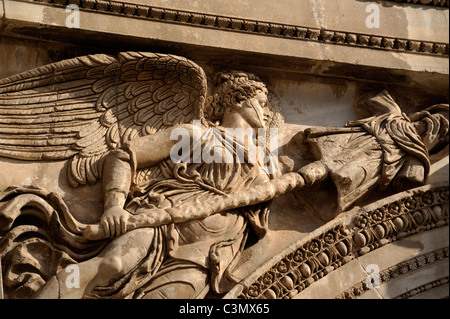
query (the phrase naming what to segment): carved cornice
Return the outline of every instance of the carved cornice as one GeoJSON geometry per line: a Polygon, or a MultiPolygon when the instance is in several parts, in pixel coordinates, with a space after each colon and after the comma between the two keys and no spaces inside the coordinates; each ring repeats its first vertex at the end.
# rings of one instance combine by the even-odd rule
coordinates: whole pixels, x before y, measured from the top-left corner
{"type": "Polygon", "coordinates": [[[421,5],[425,5],[439,7],[449,7],[449,0],[385,0],[387,1],[403,3],[407,3],[421,5]]]}
{"type": "MultiPolygon", "coordinates": [[[[422,255],[418,256],[398,264],[380,272],[379,277],[380,283],[385,283],[400,276],[405,275],[411,272],[445,259],[448,259],[449,255],[449,249],[447,247],[422,255]]],[[[448,283],[448,276],[433,281],[410,290],[393,299],[406,299],[445,284],[448,283]]],[[[374,288],[367,287],[365,280],[364,280],[339,295],[334,299],[355,299],[362,295],[367,291],[374,288]]]]}
{"type": "Polygon", "coordinates": [[[20,0],[26,2],[31,2],[54,6],[65,6],[69,4],[74,4],[79,6],[81,10],[144,19],[148,20],[201,27],[227,31],[251,33],[252,34],[326,43],[375,49],[443,56],[449,56],[449,43],[443,43],[372,35],[367,34],[347,32],[336,30],[319,29],[301,26],[276,23],[216,15],[163,8],[146,5],[138,5],[115,1],[103,0],[20,0]]]}
{"type": "Polygon", "coordinates": [[[449,276],[442,278],[431,282],[416,288],[412,289],[396,298],[397,299],[407,299],[425,292],[443,285],[448,284],[449,276]]]}
{"type": "Polygon", "coordinates": [[[373,210],[356,214],[349,224],[339,223],[324,231],[319,235],[306,241],[293,252],[282,258],[267,271],[250,284],[244,284],[243,290],[237,297],[241,299],[279,299],[292,298],[316,281],[354,259],[387,244],[412,235],[447,225],[449,221],[448,203],[449,199],[449,187],[440,187],[434,189],[423,191],[419,189],[400,199],[395,200],[373,210]]]}

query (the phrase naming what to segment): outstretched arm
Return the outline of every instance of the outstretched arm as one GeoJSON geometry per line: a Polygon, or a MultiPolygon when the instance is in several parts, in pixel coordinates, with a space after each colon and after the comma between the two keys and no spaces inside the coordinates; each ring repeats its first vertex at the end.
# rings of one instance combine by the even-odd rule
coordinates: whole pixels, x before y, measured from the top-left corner
{"type": "Polygon", "coordinates": [[[104,212],[100,220],[100,224],[103,226],[106,237],[112,237],[117,236],[126,232],[126,226],[129,214],[123,209],[131,185],[132,173],[132,154],[122,149],[112,151],[106,158],[103,168],[103,182],[104,204],[104,212]]]}
{"type": "Polygon", "coordinates": [[[127,147],[130,153],[134,154],[135,158],[135,169],[137,169],[154,166],[169,157],[172,147],[178,142],[179,134],[177,134],[177,130],[182,130],[191,137],[193,136],[193,128],[191,124],[183,124],[165,130],[130,141],[127,145],[127,147]],[[171,135],[173,135],[173,139],[171,139],[171,135]]]}
{"type": "MultiPolygon", "coordinates": [[[[276,179],[268,181],[248,189],[244,192],[239,192],[226,195],[216,195],[213,200],[198,202],[188,202],[180,206],[163,209],[150,209],[141,214],[131,215],[127,223],[127,228],[130,230],[145,227],[151,227],[176,223],[181,223],[195,219],[199,219],[207,217],[213,214],[241,207],[249,206],[268,201],[283,194],[299,189],[305,186],[305,182],[303,178],[300,174],[294,172],[290,172],[276,179]]],[[[90,225],[87,232],[84,234],[86,239],[97,240],[108,237],[103,228],[96,225],[90,225]]]]}
{"type": "Polygon", "coordinates": [[[123,209],[130,189],[134,173],[136,169],[154,166],[166,159],[170,156],[170,150],[177,141],[170,138],[173,130],[177,128],[184,128],[192,137],[192,126],[188,125],[181,125],[150,135],[133,140],[128,143],[122,148],[112,151],[105,159],[103,171],[104,212],[101,218],[100,223],[104,230],[106,237],[116,237],[126,232],[127,228],[127,221],[130,214],[123,209]]]}

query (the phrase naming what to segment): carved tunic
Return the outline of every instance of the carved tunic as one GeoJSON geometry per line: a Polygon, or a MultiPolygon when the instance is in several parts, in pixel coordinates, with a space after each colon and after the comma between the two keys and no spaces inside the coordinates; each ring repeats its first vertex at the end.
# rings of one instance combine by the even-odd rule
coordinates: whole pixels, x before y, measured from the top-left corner
{"type": "MultiPolygon", "coordinates": [[[[165,226],[158,227],[153,236],[161,236],[156,240],[161,243],[157,248],[161,253],[149,252],[149,255],[134,272],[146,274],[139,281],[149,281],[134,294],[135,298],[142,296],[153,289],[151,281],[154,274],[153,267],[158,267],[164,258],[171,259],[170,268],[174,269],[180,265],[205,268],[210,270],[211,286],[216,293],[223,293],[230,289],[234,283],[230,273],[244,246],[250,224],[257,236],[262,237],[267,232],[268,211],[268,202],[257,205],[215,214],[208,217],[165,226]],[[155,264],[155,256],[161,260],[155,264]]],[[[199,202],[207,208],[209,203],[220,200],[224,195],[245,192],[245,190],[270,179],[267,174],[261,174],[261,166],[248,160],[249,150],[240,139],[230,140],[225,137],[225,129],[217,128],[208,136],[202,138],[202,150],[217,134],[223,137],[216,140],[215,148],[231,153],[233,162],[225,162],[174,163],[169,159],[159,164],[163,176],[159,179],[151,180],[135,188],[126,209],[133,215],[145,214],[147,210],[177,207],[199,202]],[[237,149],[243,150],[244,162],[236,161],[237,149]]],[[[94,292],[99,297],[111,296],[114,292],[114,284],[109,289],[103,288],[94,292]]],[[[118,292],[120,297],[125,297],[130,291],[124,286],[118,292]]],[[[149,228],[149,235],[153,235],[153,228],[149,228]]],[[[128,281],[123,278],[118,281],[128,281]]],[[[134,275],[128,273],[126,277],[134,275]]]]}
{"type": "Polygon", "coordinates": [[[336,192],[336,207],[319,208],[318,202],[314,204],[314,199],[308,200],[316,210],[320,214],[327,219],[348,209],[370,191],[374,190],[383,191],[393,182],[395,187],[399,189],[417,186],[424,182],[429,170],[428,156],[421,156],[411,141],[417,135],[409,119],[402,114],[385,114],[380,116],[357,121],[358,127],[336,128],[319,128],[309,129],[304,132],[303,143],[309,148],[312,159],[322,162],[325,166],[336,192]]]}

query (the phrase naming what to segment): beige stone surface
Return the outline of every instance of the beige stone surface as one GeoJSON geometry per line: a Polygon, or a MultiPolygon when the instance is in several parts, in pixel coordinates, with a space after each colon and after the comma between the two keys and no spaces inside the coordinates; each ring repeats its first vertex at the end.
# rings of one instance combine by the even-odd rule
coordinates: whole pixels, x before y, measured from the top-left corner
{"type": "Polygon", "coordinates": [[[67,178],[67,161],[61,161],[42,163],[37,164],[34,162],[2,158],[0,162],[0,189],[4,189],[11,186],[33,186],[45,189],[51,192],[54,192],[64,198],[70,210],[81,222],[92,223],[99,221],[103,205],[102,192],[102,185],[99,183],[93,186],[75,188],[69,185],[67,178]]]}
{"type": "MultiPolygon", "coordinates": [[[[410,265],[414,271],[416,262],[424,260],[425,256],[431,256],[430,263],[434,262],[433,255],[439,256],[437,260],[446,259],[445,252],[448,248],[448,227],[439,222],[440,227],[411,234],[406,238],[398,239],[391,243],[373,243],[369,246],[374,248],[367,248],[366,253],[352,260],[358,262],[362,270],[366,270],[363,281],[348,283],[347,262],[332,271],[327,270],[325,275],[321,278],[311,274],[307,281],[302,277],[297,279],[301,287],[300,295],[296,289],[289,294],[289,298],[313,295],[317,296],[321,294],[329,296],[328,298],[342,297],[347,298],[382,298],[374,289],[365,291],[364,286],[365,279],[373,275],[372,270],[367,266],[375,264],[385,276],[383,280],[389,280],[390,276],[398,276],[400,265],[410,265]],[[335,287],[346,286],[350,295],[344,295],[345,290],[340,290],[335,287]],[[337,290],[328,291],[331,286],[337,290]],[[356,295],[351,297],[354,290],[356,295]],[[306,284],[307,288],[302,285],[306,284]]],[[[365,212],[369,213],[395,200],[395,196],[386,198],[365,207],[360,211],[348,212],[308,234],[267,262],[256,271],[250,275],[225,296],[228,298],[252,298],[261,293],[257,288],[268,289],[263,279],[270,274],[282,262],[289,264],[293,253],[297,254],[305,249],[316,239],[324,245],[321,235],[333,230],[337,225],[350,223],[353,218],[358,219],[357,214],[365,212]]],[[[289,267],[288,274],[296,278],[298,263],[289,267]]],[[[435,279],[445,278],[445,272],[435,272],[435,279]]],[[[319,261],[312,257],[303,261],[311,265],[319,261]]],[[[354,231],[350,231],[349,236],[353,237],[354,231]]],[[[414,194],[407,191],[404,196],[414,194]]],[[[257,243],[252,249],[258,246],[257,243]]],[[[443,209],[448,211],[448,207],[443,209]]],[[[344,260],[338,258],[340,262],[344,260]]]]}
{"type": "Polygon", "coordinates": [[[432,264],[421,269],[416,270],[394,279],[388,282],[381,285],[380,288],[376,288],[379,293],[386,299],[391,299],[399,296],[413,289],[429,283],[441,278],[448,277],[449,269],[449,265],[448,260],[444,260],[432,264]]]}
{"type": "MultiPolygon", "coordinates": [[[[109,38],[130,41],[154,45],[155,41],[170,47],[177,43],[207,50],[227,50],[245,52],[251,55],[257,54],[262,57],[261,64],[268,60],[263,55],[276,56],[273,67],[285,65],[287,58],[289,64],[302,66],[293,69],[287,66],[288,71],[325,75],[329,76],[338,71],[337,67],[353,68],[354,64],[362,67],[388,69],[391,76],[404,80],[405,75],[409,82],[430,91],[438,86],[440,90],[445,90],[448,82],[447,76],[449,71],[448,58],[423,54],[416,54],[406,51],[375,50],[359,46],[339,45],[313,41],[304,41],[287,37],[262,36],[256,33],[232,32],[218,28],[207,28],[194,26],[187,24],[168,23],[158,20],[132,19],[119,15],[107,15],[96,12],[80,11],[80,29],[68,30],[65,26],[66,15],[64,8],[47,6],[41,4],[11,0],[5,3],[5,17],[8,22],[6,30],[28,26],[39,30],[40,24],[61,28],[72,38],[89,38],[104,41],[109,38]],[[428,73],[424,78],[423,70],[428,73]]],[[[430,41],[447,41],[448,35],[442,34],[448,20],[448,10],[428,10],[419,12],[427,15],[427,19],[419,19],[413,15],[419,11],[411,7],[395,6],[391,8],[382,7],[386,12],[411,10],[412,14],[411,23],[413,29],[428,30],[429,23],[433,23],[432,28],[435,32],[427,33],[425,37],[417,40],[430,41]]],[[[366,3],[351,1],[347,1],[342,4],[341,21],[351,23],[351,30],[371,34],[379,31],[373,29],[369,31],[357,28],[365,21],[353,21],[360,16],[353,14],[354,10],[345,8],[355,6],[361,9],[365,8],[366,3]],[[353,18],[345,18],[349,15],[353,18]]],[[[324,1],[312,9],[316,22],[335,11],[329,2],[324,1]],[[319,13],[321,7],[326,8],[324,13],[319,13]]],[[[399,33],[390,36],[414,40],[414,34],[405,33],[395,25],[387,25],[386,30],[399,33]]],[[[364,77],[365,73],[356,70],[347,69],[349,77],[364,77]]],[[[224,10],[253,5],[249,1],[236,6],[227,6],[224,10]]],[[[389,23],[404,23],[404,18],[388,18],[389,23]]],[[[264,10],[268,13],[281,11],[281,3],[273,3],[268,6],[279,6],[278,10],[264,10]]],[[[218,2],[214,1],[205,5],[220,8],[218,2]]],[[[301,5],[293,5],[293,11],[298,10],[304,12],[301,5]]],[[[54,37],[58,37],[58,31],[48,30],[54,37]]],[[[306,16],[300,13],[293,16],[306,16]]],[[[265,6],[255,6],[261,9],[265,6]]],[[[321,24],[320,28],[327,28],[321,24]]],[[[380,76],[380,80],[387,76],[380,76]]],[[[180,1],[173,5],[178,6],[180,1]]],[[[372,69],[371,74],[376,74],[372,69]]]]}
{"type": "MultiPolygon", "coordinates": [[[[448,187],[448,131],[445,120],[435,115],[411,119],[406,116],[438,103],[448,103],[448,9],[399,4],[392,1],[380,4],[381,29],[368,29],[365,24],[367,1],[330,0],[245,1],[231,0],[225,7],[221,1],[129,0],[125,3],[169,10],[159,18],[137,17],[111,6],[110,11],[81,9],[79,30],[65,27],[66,12],[63,6],[18,0],[0,0],[0,79],[68,58],[81,57],[54,65],[57,75],[44,68],[25,74],[14,92],[0,93],[0,154],[12,158],[0,157],[0,191],[14,185],[18,191],[1,199],[0,213],[4,224],[24,214],[12,228],[40,216],[40,237],[56,236],[71,258],[49,246],[39,251],[33,248],[4,245],[18,255],[5,257],[3,266],[10,296],[28,297],[39,289],[36,297],[79,298],[91,292],[95,297],[160,297],[164,295],[174,298],[260,296],[267,298],[333,298],[359,285],[368,277],[367,266],[375,263],[383,271],[419,256],[448,247],[448,200],[407,215],[408,237],[398,240],[392,234],[399,234],[392,219],[383,220],[384,229],[372,225],[364,230],[356,221],[365,214],[375,215],[376,209],[428,192],[443,201],[441,186],[448,187]],[[215,82],[214,75],[227,69],[244,70],[243,74],[221,73],[224,79],[257,75],[264,81],[251,82],[258,89],[240,102],[231,99],[227,111],[216,119],[222,128],[256,128],[270,117],[268,104],[275,103],[285,125],[279,129],[279,149],[285,175],[269,181],[268,174],[256,178],[240,175],[227,165],[198,175],[216,186],[231,177],[231,190],[218,188],[185,198],[181,193],[196,190],[198,179],[189,176],[178,183],[179,174],[167,157],[174,143],[168,136],[174,128],[172,116],[182,123],[199,115],[205,96],[209,107],[225,107],[219,96],[232,89],[215,82]],[[147,185],[145,192],[132,195],[131,179],[134,168],[147,169],[164,162],[167,182],[147,185]],[[23,262],[47,255],[51,266],[38,262],[32,267],[41,267],[45,280],[33,278],[31,285],[14,292],[23,262]],[[390,197],[392,190],[380,192],[372,185],[384,178],[393,183],[401,173],[404,181],[427,186],[390,197]],[[75,260],[85,274],[80,290],[63,288],[67,276],[63,268],[75,260]],[[203,14],[218,21],[215,26],[171,20],[178,12],[203,14]],[[344,129],[347,122],[357,120],[365,102],[372,119],[368,123],[381,126],[381,132],[371,133],[360,123],[344,129]],[[189,263],[160,276],[158,263],[169,256],[189,263]],[[335,210],[338,201],[349,194],[351,208],[332,220],[326,209],[335,210]],[[302,28],[316,39],[301,39],[275,31],[288,32],[287,26],[302,28]],[[413,153],[398,146],[393,139],[404,138],[425,148],[413,153]],[[308,263],[296,270],[290,261],[297,252],[308,254],[308,263]],[[395,49],[369,42],[405,41],[405,48],[395,49]],[[103,291],[95,286],[110,284],[116,279],[125,287],[118,292],[111,286],[103,291]],[[429,156],[427,152],[439,141],[447,144],[438,154],[429,156]],[[155,116],[166,128],[147,121],[154,108],[163,109],[155,116]],[[153,55],[162,52],[183,56],[170,58],[183,67],[174,69],[165,55],[153,55]],[[251,226],[256,232],[246,241],[241,228],[251,226]],[[373,240],[358,247],[363,231],[373,240]],[[69,160],[78,150],[83,154],[69,168],[69,160]],[[250,24],[268,30],[236,30],[250,24]],[[352,35],[359,39],[358,45],[346,43],[352,35]],[[273,199],[270,215],[266,216],[267,201],[273,199]],[[122,61],[127,60],[135,71],[128,72],[122,61]],[[361,100],[368,93],[380,93],[372,99],[361,100]],[[140,269],[142,259],[154,268],[140,269]],[[249,291],[252,283],[266,290],[249,291]],[[330,244],[330,233],[342,242],[330,244]],[[431,161],[430,172],[424,173],[428,157],[431,161]],[[241,207],[252,210],[247,214],[237,214],[241,207]],[[157,83],[158,71],[166,72],[163,79],[157,83]],[[137,137],[141,128],[152,134],[137,137]],[[386,125],[399,125],[386,134],[386,125]],[[391,162],[384,159],[387,144],[391,162]],[[426,226],[420,226],[419,218],[427,218],[426,226]],[[421,151],[426,153],[419,163],[416,158],[421,151]],[[328,178],[342,172],[342,179],[328,178]],[[396,171],[391,176],[380,168],[396,171]],[[386,238],[376,231],[391,232],[386,238]],[[318,210],[308,198],[320,203],[318,210]],[[101,164],[92,154],[103,156],[101,164]],[[167,90],[153,91],[160,84],[167,90]],[[436,124],[439,134],[430,134],[436,124]],[[228,280],[228,270],[237,284],[228,280]],[[81,124],[71,125],[75,117],[81,124]],[[57,134],[70,131],[70,136],[57,134]],[[159,198],[157,207],[151,202],[159,198]]],[[[448,275],[448,260],[443,260],[383,283],[380,288],[366,291],[358,298],[369,299],[393,298],[448,275]]],[[[415,297],[445,297],[444,283],[415,297]]],[[[0,226],[0,235],[16,236],[0,226]]],[[[20,76],[9,79],[17,85],[20,76]]]]}
{"type": "Polygon", "coordinates": [[[442,299],[447,298],[449,289],[449,285],[448,284],[444,284],[439,286],[423,292],[414,296],[410,297],[410,299],[442,299]]]}
{"type": "Polygon", "coordinates": [[[386,269],[403,261],[408,260],[416,256],[422,255],[440,248],[448,247],[449,236],[448,227],[441,227],[406,238],[400,240],[382,247],[368,254],[357,258],[364,268],[371,264],[375,264],[379,266],[380,270],[386,269]]]}
{"type": "Polygon", "coordinates": [[[384,299],[382,295],[375,289],[372,289],[366,292],[362,295],[357,298],[358,299],[384,299]]]}
{"type": "MultiPolygon", "coordinates": [[[[403,239],[387,245],[351,261],[311,284],[308,288],[296,295],[294,299],[332,299],[360,283],[365,281],[373,273],[367,271],[369,265],[375,265],[379,268],[380,272],[417,256],[420,256],[438,249],[448,247],[448,227],[443,227],[437,229],[403,239]]],[[[390,299],[400,296],[401,294],[432,281],[438,279],[448,276],[448,260],[443,260],[418,270],[414,270],[387,282],[381,282],[380,288],[373,288],[363,292],[357,299],[390,299]]]]}
{"type": "Polygon", "coordinates": [[[225,7],[222,2],[216,0],[208,1],[195,0],[188,3],[181,0],[153,0],[149,2],[142,0],[127,0],[128,3],[151,5],[158,7],[198,12],[199,13],[217,14],[217,15],[251,19],[257,21],[273,22],[276,23],[282,22],[286,24],[310,26],[319,27],[315,10],[317,6],[315,2],[300,0],[302,1],[288,0],[283,3],[279,3],[271,1],[265,0],[259,2],[251,1],[240,1],[232,0],[225,7]],[[285,10],[286,6],[292,10],[285,10]]]}
{"type": "Polygon", "coordinates": [[[367,274],[361,264],[356,260],[352,260],[336,271],[333,271],[322,279],[313,283],[306,289],[295,296],[295,299],[331,299],[337,296],[341,292],[347,290],[366,278],[367,274]]]}
{"type": "MultiPolygon", "coordinates": [[[[449,157],[444,155],[444,157],[440,159],[435,160],[431,168],[431,171],[429,179],[429,183],[440,183],[444,182],[448,180],[449,172],[449,157]]],[[[444,154],[448,155],[448,149],[446,149],[444,154]]]]}
{"type": "Polygon", "coordinates": [[[3,2],[5,1],[1,0],[0,3],[0,26],[4,25],[3,24],[4,10],[4,6],[3,2]]]}
{"type": "Polygon", "coordinates": [[[146,1],[140,0],[128,0],[124,2],[136,4],[151,5],[156,7],[205,13],[277,23],[342,31],[357,32],[391,36],[408,39],[426,39],[431,41],[448,42],[448,10],[424,10],[411,6],[404,6],[393,3],[387,3],[378,6],[381,20],[380,29],[369,29],[366,25],[365,21],[369,13],[365,11],[369,3],[350,0],[343,0],[338,3],[325,0],[314,1],[302,0],[289,0],[281,2],[275,2],[268,0],[254,1],[256,0],[245,1],[233,0],[228,2],[228,6],[223,6],[223,2],[218,0],[207,1],[159,0],[146,1]],[[437,26],[430,32],[430,24],[437,26]]]}

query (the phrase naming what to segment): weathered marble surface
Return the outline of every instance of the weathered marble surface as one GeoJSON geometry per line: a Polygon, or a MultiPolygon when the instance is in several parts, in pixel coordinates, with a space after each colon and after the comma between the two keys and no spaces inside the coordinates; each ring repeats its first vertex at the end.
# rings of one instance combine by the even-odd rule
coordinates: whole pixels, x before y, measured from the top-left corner
{"type": "MultiPolygon", "coordinates": [[[[387,88],[403,111],[408,114],[438,103],[448,103],[448,7],[411,5],[385,1],[381,7],[382,24],[380,29],[367,29],[364,23],[368,1],[343,1],[338,8],[329,1],[295,1],[287,11],[285,2],[262,1],[255,5],[250,1],[236,1],[231,5],[224,7],[217,1],[164,1],[127,0],[125,4],[144,5],[162,9],[169,13],[159,18],[131,18],[125,14],[105,13],[100,10],[81,10],[82,21],[80,30],[70,30],[65,27],[66,14],[63,6],[29,1],[2,0],[0,6],[0,79],[4,77],[67,58],[96,53],[114,53],[130,49],[153,52],[164,52],[182,55],[192,59],[205,69],[208,76],[226,68],[241,69],[255,73],[265,80],[269,89],[277,95],[285,124],[280,130],[280,146],[285,145],[299,131],[309,127],[329,126],[343,126],[346,122],[357,119],[352,107],[364,93],[387,88]],[[270,25],[264,35],[255,27],[252,32],[236,31],[231,23],[225,27],[218,24],[208,27],[168,20],[171,10],[230,18],[234,23],[263,22],[270,25]],[[294,26],[296,31],[323,29],[334,32],[331,39],[327,33],[319,33],[315,39],[292,36],[282,27],[279,34],[275,26],[294,26]],[[389,48],[391,39],[407,40],[405,49],[389,48]],[[365,35],[356,46],[349,41],[354,36],[365,35]],[[431,44],[431,51],[427,52],[426,43],[431,44]],[[377,48],[376,42],[381,40],[382,46],[377,48]]],[[[276,199],[272,205],[267,236],[245,251],[234,276],[244,280],[262,272],[263,265],[277,264],[283,252],[307,239],[310,233],[327,227],[325,222],[310,214],[295,194],[287,194],[276,199]]],[[[21,186],[33,185],[47,189],[63,197],[74,215],[83,223],[94,223],[99,220],[103,205],[102,185],[72,188],[67,181],[67,165],[66,161],[37,163],[0,158],[0,190],[12,185],[21,186]]],[[[448,185],[448,148],[433,156],[428,185],[448,185]]],[[[352,287],[348,281],[344,287],[333,281],[332,272],[296,297],[303,298],[318,296],[324,290],[318,286],[334,284],[338,287],[328,297],[332,298],[352,287]]],[[[421,242],[432,243],[424,254],[445,247],[430,239],[436,236],[426,232],[423,239],[418,234],[408,239],[416,244],[421,242]]],[[[362,296],[377,298],[399,297],[383,291],[389,286],[387,281],[380,290],[365,292],[362,296]]],[[[339,272],[352,272],[351,267],[363,268],[359,261],[338,269],[333,277],[340,278],[339,272]]],[[[296,170],[308,162],[295,154],[290,154],[293,166],[296,170]]],[[[416,257],[416,253],[406,250],[403,260],[387,262],[385,268],[416,257]]],[[[399,242],[387,245],[383,251],[401,251],[399,242]]],[[[354,285],[364,279],[365,271],[355,272],[354,285]]],[[[411,279],[416,285],[409,286],[408,291],[429,283],[411,279]]],[[[447,225],[438,231],[448,237],[448,214],[447,225]]],[[[441,272],[443,266],[436,266],[436,272],[441,272]]],[[[234,299],[239,294],[230,294],[234,299]]]]}

